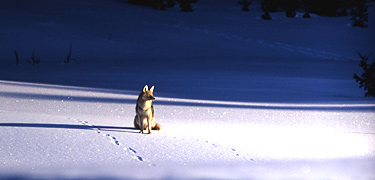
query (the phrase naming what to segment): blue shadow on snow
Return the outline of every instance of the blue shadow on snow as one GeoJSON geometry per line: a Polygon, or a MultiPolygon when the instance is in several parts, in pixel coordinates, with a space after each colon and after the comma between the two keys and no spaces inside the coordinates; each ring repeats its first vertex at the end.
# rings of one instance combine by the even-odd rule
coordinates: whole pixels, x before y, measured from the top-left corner
{"type": "MultiPolygon", "coordinates": [[[[236,108],[264,109],[281,110],[309,110],[332,111],[375,111],[375,106],[362,105],[348,106],[343,105],[341,106],[317,106],[313,104],[309,105],[302,106],[294,105],[294,106],[286,104],[282,106],[269,104],[262,105],[232,104],[219,103],[197,102],[183,102],[175,101],[159,100],[156,97],[155,105],[163,105],[186,106],[209,107],[236,108]]],[[[104,103],[127,104],[136,104],[136,99],[120,97],[118,98],[112,97],[93,97],[77,96],[55,95],[38,94],[32,93],[8,92],[0,92],[0,96],[11,97],[16,98],[31,99],[52,100],[70,102],[68,101],[77,102],[91,102],[104,103]]]]}

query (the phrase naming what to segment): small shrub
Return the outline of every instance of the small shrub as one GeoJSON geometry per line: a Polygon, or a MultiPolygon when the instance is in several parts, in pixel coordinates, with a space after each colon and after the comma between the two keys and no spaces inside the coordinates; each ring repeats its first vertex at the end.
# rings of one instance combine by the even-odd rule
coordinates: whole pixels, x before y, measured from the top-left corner
{"type": "Polygon", "coordinates": [[[361,75],[361,77],[360,77],[356,74],[354,74],[353,78],[360,84],[359,88],[365,87],[364,88],[364,90],[367,91],[364,96],[366,97],[375,96],[375,61],[370,64],[367,62],[371,54],[371,52],[369,55],[365,56],[361,55],[358,51],[358,53],[362,60],[361,61],[359,65],[364,71],[361,75]]]}
{"type": "Polygon", "coordinates": [[[72,46],[72,44],[70,44],[69,51],[69,53],[67,57],[66,58],[65,60],[64,58],[64,64],[67,64],[71,62],[69,61],[75,60],[71,58],[72,46]]]}
{"type": "Polygon", "coordinates": [[[16,59],[16,65],[19,65],[19,60],[18,53],[15,49],[14,52],[16,59]]]}
{"type": "Polygon", "coordinates": [[[27,60],[28,63],[32,65],[38,65],[40,62],[40,58],[36,57],[35,54],[35,47],[33,51],[33,52],[30,58],[31,58],[31,60],[27,60]]]}

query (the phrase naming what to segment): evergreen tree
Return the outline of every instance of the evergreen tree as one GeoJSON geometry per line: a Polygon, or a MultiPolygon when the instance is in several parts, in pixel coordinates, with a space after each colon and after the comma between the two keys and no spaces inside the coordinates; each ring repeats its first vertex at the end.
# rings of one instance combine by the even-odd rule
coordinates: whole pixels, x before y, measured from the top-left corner
{"type": "Polygon", "coordinates": [[[367,25],[368,19],[368,15],[367,8],[370,7],[366,5],[366,0],[357,0],[356,4],[353,8],[351,14],[353,15],[351,19],[351,20],[355,20],[354,21],[352,25],[354,28],[355,26],[367,28],[369,26],[367,25]]]}
{"type": "Polygon", "coordinates": [[[177,4],[173,1],[175,0],[166,0],[166,6],[169,8],[171,8],[175,6],[177,4]]]}
{"type": "Polygon", "coordinates": [[[297,0],[284,0],[284,7],[286,11],[286,17],[295,17],[296,15],[296,11],[299,7],[299,1],[297,0]]]}
{"type": "Polygon", "coordinates": [[[240,1],[239,4],[243,5],[242,10],[243,11],[248,12],[249,10],[249,5],[251,5],[253,0],[242,0],[244,1],[240,1]]]}
{"type": "Polygon", "coordinates": [[[337,10],[339,7],[339,1],[345,1],[343,0],[312,0],[311,3],[312,7],[311,12],[313,12],[322,15],[332,17],[336,17],[337,15],[337,10]]]}
{"type": "Polygon", "coordinates": [[[371,65],[367,63],[367,62],[371,54],[371,52],[368,56],[364,56],[359,53],[358,53],[362,60],[361,61],[359,65],[361,67],[362,67],[364,71],[360,77],[356,74],[354,74],[353,78],[360,84],[359,88],[365,87],[364,88],[364,90],[368,92],[365,93],[365,97],[375,96],[375,60],[371,65]]]}
{"type": "Polygon", "coordinates": [[[182,12],[193,12],[193,10],[191,4],[192,3],[194,3],[198,1],[196,0],[180,0],[180,7],[182,12]]]}
{"type": "Polygon", "coordinates": [[[152,8],[155,9],[166,10],[165,5],[163,1],[164,0],[152,0],[152,8]]]}
{"type": "Polygon", "coordinates": [[[262,19],[266,20],[270,20],[272,19],[269,13],[270,11],[270,2],[271,4],[270,0],[262,0],[261,5],[261,9],[262,9],[264,13],[261,17],[262,17],[262,19]]]}
{"type": "Polygon", "coordinates": [[[305,12],[303,16],[303,18],[311,18],[310,14],[309,14],[311,10],[312,6],[312,2],[311,1],[313,0],[303,0],[301,1],[303,8],[304,6],[305,12]]]}

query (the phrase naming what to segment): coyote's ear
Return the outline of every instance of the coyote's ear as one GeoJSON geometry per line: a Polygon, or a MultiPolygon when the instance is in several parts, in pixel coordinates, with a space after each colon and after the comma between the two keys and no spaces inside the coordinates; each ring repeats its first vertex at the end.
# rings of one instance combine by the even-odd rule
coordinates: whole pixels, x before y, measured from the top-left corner
{"type": "Polygon", "coordinates": [[[143,92],[146,92],[148,90],[148,86],[146,84],[143,89],[143,92]]]}
{"type": "Polygon", "coordinates": [[[152,93],[154,90],[154,86],[153,86],[149,89],[152,93]]]}

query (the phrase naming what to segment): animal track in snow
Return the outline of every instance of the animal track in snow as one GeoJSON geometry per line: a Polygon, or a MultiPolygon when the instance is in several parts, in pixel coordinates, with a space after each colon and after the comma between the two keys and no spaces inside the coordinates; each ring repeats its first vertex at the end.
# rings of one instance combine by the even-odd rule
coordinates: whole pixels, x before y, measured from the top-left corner
{"type": "MultiPolygon", "coordinates": [[[[199,142],[203,142],[209,145],[214,148],[227,149],[229,148],[225,146],[224,146],[214,143],[211,142],[207,140],[201,140],[197,139],[194,141],[199,142]]],[[[229,147],[231,153],[234,153],[235,156],[241,158],[245,158],[243,159],[250,160],[247,158],[245,157],[240,155],[235,148],[233,148],[229,147]]],[[[181,139],[179,140],[186,140],[183,138],[181,139]]],[[[179,137],[173,137],[176,139],[179,137]]],[[[253,160],[254,159],[250,159],[252,162],[253,160]]]]}
{"type": "MultiPolygon", "coordinates": [[[[144,161],[142,157],[137,155],[137,151],[130,147],[126,147],[122,149],[125,150],[126,153],[134,159],[140,162],[144,161]]],[[[109,134],[103,134],[103,136],[108,138],[110,143],[117,146],[121,146],[121,144],[117,139],[116,137],[109,134]]],[[[86,126],[93,126],[86,121],[76,120],[76,122],[86,126]]],[[[96,133],[100,134],[102,133],[100,128],[93,128],[93,129],[96,133]]]]}
{"type": "MultiPolygon", "coordinates": [[[[242,41],[247,43],[251,42],[256,43],[260,45],[267,46],[271,48],[279,48],[283,49],[287,51],[299,53],[308,56],[325,59],[332,59],[338,61],[356,61],[359,59],[357,58],[343,55],[322,50],[316,49],[295,45],[288,44],[279,42],[269,41],[261,39],[257,39],[249,37],[242,37],[235,34],[230,33],[216,32],[208,29],[202,28],[193,27],[188,23],[184,21],[180,20],[176,18],[168,18],[174,22],[170,23],[164,23],[163,26],[171,27],[188,31],[198,32],[199,33],[203,33],[207,35],[212,35],[221,38],[232,40],[242,41]]],[[[158,24],[156,23],[147,21],[146,24],[158,24]]]]}
{"type": "Polygon", "coordinates": [[[109,134],[107,134],[103,135],[109,138],[111,143],[115,145],[120,145],[119,141],[115,138],[117,137],[112,136],[109,134]]]}
{"type": "Polygon", "coordinates": [[[299,46],[287,44],[285,43],[268,41],[260,39],[254,39],[250,37],[241,37],[234,34],[227,33],[215,32],[205,29],[199,28],[189,27],[182,22],[180,22],[176,24],[163,24],[166,26],[172,27],[189,31],[199,32],[200,33],[204,33],[208,35],[212,35],[230,40],[234,40],[246,42],[246,43],[250,42],[254,42],[260,45],[269,46],[267,47],[274,48],[279,48],[283,49],[287,51],[299,53],[309,56],[316,57],[324,59],[332,59],[338,61],[355,61],[358,59],[356,58],[347,56],[315,49],[299,46]]]}
{"type": "MultiPolygon", "coordinates": [[[[230,147],[231,152],[235,154],[236,157],[237,155],[237,157],[245,159],[249,161],[254,161],[254,159],[248,159],[247,157],[240,155],[236,149],[234,148],[232,148],[230,147]]],[[[205,143],[210,144],[211,144],[211,146],[215,148],[220,148],[225,149],[228,147],[224,147],[224,146],[209,142],[210,141],[205,141],[205,143]]]]}
{"type": "Polygon", "coordinates": [[[139,156],[136,155],[137,152],[133,149],[129,147],[123,149],[126,150],[127,150],[133,158],[134,159],[139,161],[143,161],[143,158],[139,156]]]}
{"type": "Polygon", "coordinates": [[[84,121],[76,120],[76,122],[80,123],[80,124],[88,126],[92,126],[90,123],[89,125],[87,121],[84,121]]]}
{"type": "MultiPolygon", "coordinates": [[[[230,149],[234,152],[236,152],[236,149],[232,148],[230,149]]],[[[237,152],[236,155],[236,156],[240,156],[237,152]]]]}

